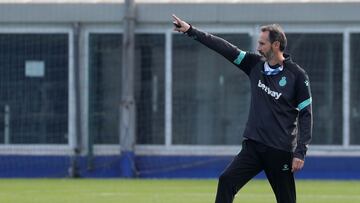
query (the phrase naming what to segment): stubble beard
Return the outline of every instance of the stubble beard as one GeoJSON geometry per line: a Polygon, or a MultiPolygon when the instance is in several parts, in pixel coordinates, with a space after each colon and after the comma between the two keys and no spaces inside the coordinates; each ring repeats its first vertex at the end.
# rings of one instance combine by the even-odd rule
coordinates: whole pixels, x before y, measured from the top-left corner
{"type": "Polygon", "coordinates": [[[272,48],[266,53],[261,54],[265,57],[266,61],[268,61],[268,62],[274,58],[274,53],[272,49],[272,48]]]}
{"type": "Polygon", "coordinates": [[[272,49],[272,48],[267,52],[265,53],[261,51],[259,51],[260,55],[261,55],[266,59],[264,60],[269,61],[273,59],[274,57],[274,53],[272,49]]]}

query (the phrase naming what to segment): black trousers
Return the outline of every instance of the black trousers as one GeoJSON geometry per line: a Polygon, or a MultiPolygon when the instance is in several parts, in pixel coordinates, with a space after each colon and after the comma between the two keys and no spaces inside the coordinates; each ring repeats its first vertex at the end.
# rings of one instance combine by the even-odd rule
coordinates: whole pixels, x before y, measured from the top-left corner
{"type": "Polygon", "coordinates": [[[251,140],[244,140],[242,146],[242,150],[225,169],[219,178],[216,199],[216,203],[232,203],[235,195],[247,182],[263,170],[264,170],[268,180],[276,196],[277,203],[296,203],[296,193],[294,177],[291,171],[292,157],[292,153],[272,148],[251,140]]]}

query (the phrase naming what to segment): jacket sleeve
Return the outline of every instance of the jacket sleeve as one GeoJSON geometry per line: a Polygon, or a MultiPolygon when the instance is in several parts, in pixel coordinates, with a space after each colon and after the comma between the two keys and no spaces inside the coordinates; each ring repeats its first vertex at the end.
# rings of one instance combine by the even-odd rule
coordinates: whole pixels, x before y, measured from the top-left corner
{"type": "Polygon", "coordinates": [[[261,56],[254,53],[248,52],[243,51],[238,48],[232,44],[225,40],[212,34],[201,31],[194,27],[190,26],[189,30],[185,34],[199,42],[223,56],[232,63],[244,71],[249,76],[251,69],[256,63],[260,61],[261,56]]]}
{"type": "Polygon", "coordinates": [[[310,85],[308,76],[305,71],[300,73],[297,79],[296,84],[297,95],[296,99],[298,104],[297,108],[299,112],[299,118],[298,122],[299,126],[299,131],[297,139],[297,146],[294,153],[294,157],[304,160],[310,142],[312,138],[313,119],[312,116],[312,99],[310,85]]]}

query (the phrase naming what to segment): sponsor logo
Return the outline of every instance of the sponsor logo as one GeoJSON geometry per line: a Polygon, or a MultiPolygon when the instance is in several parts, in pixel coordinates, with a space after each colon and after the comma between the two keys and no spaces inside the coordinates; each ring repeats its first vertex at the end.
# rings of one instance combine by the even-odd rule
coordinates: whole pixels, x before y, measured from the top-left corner
{"type": "Polygon", "coordinates": [[[277,92],[272,90],[264,84],[263,84],[260,79],[258,82],[258,87],[264,91],[269,95],[273,97],[277,100],[279,99],[282,94],[282,93],[277,92]]]}

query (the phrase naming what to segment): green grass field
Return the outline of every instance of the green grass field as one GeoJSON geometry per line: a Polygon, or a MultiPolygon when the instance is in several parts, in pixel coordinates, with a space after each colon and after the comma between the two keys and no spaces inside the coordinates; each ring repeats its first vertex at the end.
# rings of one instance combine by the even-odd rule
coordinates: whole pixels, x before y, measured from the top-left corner
{"type": "MultiPolygon", "coordinates": [[[[209,203],[214,202],[215,193],[217,180],[135,180],[113,179],[79,179],[75,180],[67,179],[0,179],[0,202],[3,203],[209,203]]],[[[360,181],[297,181],[298,203],[353,203],[360,202],[360,181]]],[[[253,180],[244,187],[239,193],[236,198],[235,203],[276,203],[275,199],[270,187],[266,180],[253,180]]]]}

